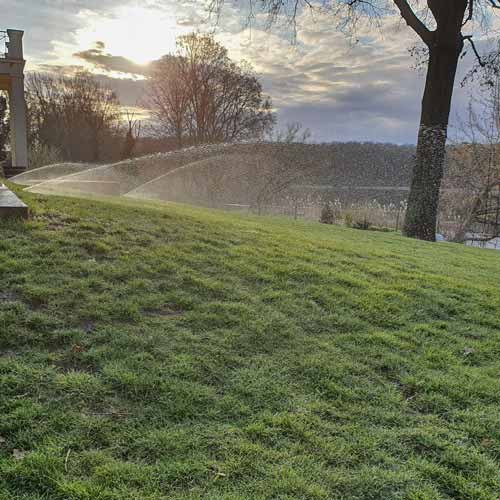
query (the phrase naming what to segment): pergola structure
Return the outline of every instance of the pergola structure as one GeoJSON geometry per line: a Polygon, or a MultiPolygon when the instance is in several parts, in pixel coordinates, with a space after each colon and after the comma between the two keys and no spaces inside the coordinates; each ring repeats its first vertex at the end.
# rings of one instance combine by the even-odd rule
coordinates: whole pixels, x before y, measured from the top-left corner
{"type": "Polygon", "coordinates": [[[9,97],[9,103],[11,131],[11,140],[12,166],[5,169],[5,173],[7,177],[22,173],[28,166],[27,130],[26,107],[24,88],[24,72],[25,62],[23,54],[23,39],[24,31],[9,29],[0,33],[0,39],[4,39],[6,50],[4,53],[0,53],[0,90],[8,91],[9,97]]]}

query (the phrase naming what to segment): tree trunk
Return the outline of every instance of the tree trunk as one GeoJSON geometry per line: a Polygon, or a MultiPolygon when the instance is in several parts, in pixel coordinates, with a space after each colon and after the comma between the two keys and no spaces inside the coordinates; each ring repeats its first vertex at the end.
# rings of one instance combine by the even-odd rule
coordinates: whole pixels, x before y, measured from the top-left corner
{"type": "Polygon", "coordinates": [[[424,94],[422,104],[422,111],[418,138],[417,151],[403,232],[405,236],[431,241],[435,241],[440,189],[443,173],[448,124],[451,107],[452,97],[459,57],[463,47],[463,43],[459,24],[458,28],[453,26],[455,33],[451,33],[447,26],[434,32],[432,42],[429,47],[429,62],[424,94]]]}
{"type": "Polygon", "coordinates": [[[177,145],[179,150],[183,148],[183,138],[182,131],[178,131],[176,135],[177,135],[177,145]]]}

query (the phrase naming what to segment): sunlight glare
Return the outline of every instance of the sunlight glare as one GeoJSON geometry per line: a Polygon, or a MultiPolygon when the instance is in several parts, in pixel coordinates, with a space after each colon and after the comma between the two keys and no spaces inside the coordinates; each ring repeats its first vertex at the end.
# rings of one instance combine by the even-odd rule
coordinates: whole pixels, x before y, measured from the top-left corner
{"type": "Polygon", "coordinates": [[[85,27],[79,30],[76,34],[77,45],[81,51],[94,47],[97,41],[103,42],[105,46],[104,51],[115,56],[121,56],[140,64],[144,64],[160,57],[175,50],[175,38],[185,31],[178,26],[174,15],[170,15],[150,9],[129,6],[120,8],[111,17],[103,17],[94,12],[84,11],[79,14],[85,19],[85,27]]]}

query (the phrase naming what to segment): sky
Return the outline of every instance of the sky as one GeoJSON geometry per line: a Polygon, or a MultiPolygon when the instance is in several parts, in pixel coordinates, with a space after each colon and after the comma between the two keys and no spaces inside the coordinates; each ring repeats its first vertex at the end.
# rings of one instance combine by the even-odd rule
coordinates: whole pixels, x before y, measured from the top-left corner
{"type": "MultiPolygon", "coordinates": [[[[409,52],[418,39],[395,15],[383,20],[378,27],[369,29],[361,26],[354,42],[337,30],[331,16],[303,11],[299,15],[295,40],[291,30],[283,26],[267,31],[258,20],[249,28],[246,15],[238,5],[228,5],[217,22],[209,18],[205,6],[205,0],[27,0],[0,0],[3,28],[13,28],[25,30],[25,53],[28,71],[70,71],[76,67],[83,67],[100,74],[103,81],[117,91],[123,106],[143,108],[147,63],[174,51],[176,36],[195,31],[214,30],[217,39],[227,47],[232,59],[249,61],[260,76],[266,93],[272,97],[281,128],[290,122],[299,122],[311,130],[315,142],[344,141],[370,141],[406,144],[415,143],[425,74],[415,68],[416,61],[409,52]]],[[[462,62],[457,82],[451,123],[464,113],[472,87],[459,85],[472,61],[467,56],[462,62]]]]}

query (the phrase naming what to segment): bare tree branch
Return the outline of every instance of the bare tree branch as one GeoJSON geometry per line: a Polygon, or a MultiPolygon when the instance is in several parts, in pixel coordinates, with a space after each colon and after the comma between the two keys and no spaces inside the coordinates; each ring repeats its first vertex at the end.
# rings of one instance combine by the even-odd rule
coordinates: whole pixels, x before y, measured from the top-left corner
{"type": "Polygon", "coordinates": [[[177,41],[177,52],[175,56],[166,56],[157,62],[150,79],[149,99],[160,134],[176,136],[180,148],[186,140],[191,144],[227,142],[252,138],[258,140],[271,130],[275,120],[270,99],[264,95],[261,82],[248,65],[235,63],[228,57],[226,49],[214,40],[213,36],[194,33],[180,37],[177,41]]]}
{"type": "Polygon", "coordinates": [[[479,53],[472,37],[472,35],[465,35],[467,36],[463,36],[463,40],[467,40],[470,44],[478,62],[478,63],[481,67],[485,67],[486,63],[482,60],[481,56],[479,53]]]}
{"type": "Polygon", "coordinates": [[[462,27],[466,25],[470,20],[471,22],[474,16],[474,0],[468,0],[468,15],[467,17],[462,24],[462,27]]]}
{"type": "Polygon", "coordinates": [[[420,37],[427,45],[430,45],[432,38],[432,33],[425,25],[417,16],[411,7],[406,0],[393,0],[399,10],[401,15],[406,22],[420,37]]]}

